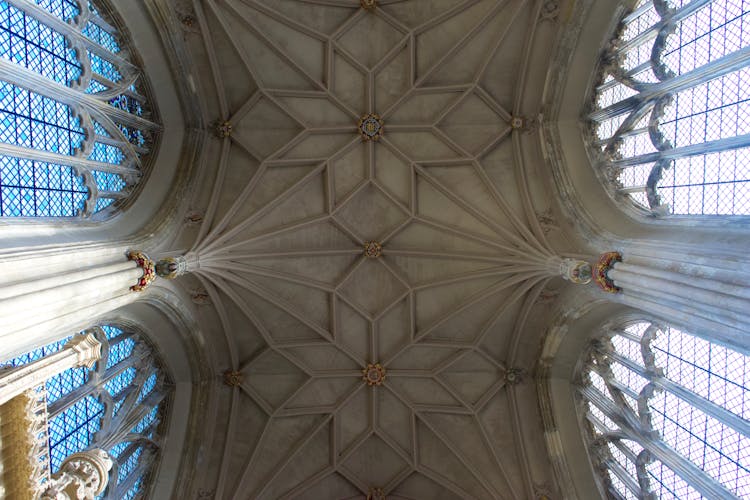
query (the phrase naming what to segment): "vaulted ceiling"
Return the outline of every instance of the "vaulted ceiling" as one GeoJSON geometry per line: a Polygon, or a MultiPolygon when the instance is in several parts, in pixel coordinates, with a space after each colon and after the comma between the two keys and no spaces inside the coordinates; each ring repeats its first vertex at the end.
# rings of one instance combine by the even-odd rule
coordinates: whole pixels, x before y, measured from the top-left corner
{"type": "Polygon", "coordinates": [[[370,10],[355,0],[205,0],[192,6],[177,1],[194,67],[192,72],[207,119],[217,127],[201,158],[204,180],[191,203],[204,220],[181,235],[201,267],[178,284],[189,289],[203,287],[211,302],[200,313],[220,366],[240,373],[239,384],[215,399],[213,440],[207,444],[203,488],[222,498],[355,498],[379,488],[390,498],[528,498],[553,492],[530,371],[539,352],[545,305],[563,284],[550,273],[550,259],[568,245],[555,220],[555,207],[533,135],[542,87],[528,61],[550,49],[557,3],[526,0],[378,0],[370,10]],[[363,380],[363,368],[379,364],[370,383],[363,380]]]}

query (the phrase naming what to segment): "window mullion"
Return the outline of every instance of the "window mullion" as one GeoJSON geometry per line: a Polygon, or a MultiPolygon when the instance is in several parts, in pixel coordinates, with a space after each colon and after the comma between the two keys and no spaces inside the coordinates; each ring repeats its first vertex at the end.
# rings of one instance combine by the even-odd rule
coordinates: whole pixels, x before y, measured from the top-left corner
{"type": "Polygon", "coordinates": [[[620,168],[655,162],[659,160],[676,160],[682,158],[738,149],[750,146],[750,134],[739,135],[665,150],[629,157],[613,160],[607,163],[616,168],[620,168]]]}
{"type": "Polygon", "coordinates": [[[614,473],[623,484],[638,498],[643,498],[643,493],[640,487],[636,481],[618,461],[613,458],[604,462],[610,471],[614,473]]]}
{"type": "Polygon", "coordinates": [[[651,373],[641,366],[627,358],[616,353],[610,353],[609,356],[650,381],[660,388],[669,392],[682,399],[722,423],[732,428],[736,431],[746,436],[750,436],[750,422],[742,418],[720,406],[700,396],[667,378],[657,375],[651,373]]]}

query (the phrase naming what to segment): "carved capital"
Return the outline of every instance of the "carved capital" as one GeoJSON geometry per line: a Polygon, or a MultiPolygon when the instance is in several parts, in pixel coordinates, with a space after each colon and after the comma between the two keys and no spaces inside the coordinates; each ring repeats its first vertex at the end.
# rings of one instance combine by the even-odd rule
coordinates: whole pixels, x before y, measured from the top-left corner
{"type": "Polygon", "coordinates": [[[46,490],[40,497],[44,500],[56,500],[62,498],[92,500],[104,491],[108,483],[110,471],[112,467],[112,461],[104,450],[98,449],[94,449],[83,452],[72,454],[64,460],[58,473],[53,475],[46,490]]]}
{"type": "Polygon", "coordinates": [[[101,349],[102,345],[91,332],[84,335],[75,335],[65,344],[64,348],[74,351],[77,355],[76,367],[93,368],[94,364],[101,358],[101,349]]]}

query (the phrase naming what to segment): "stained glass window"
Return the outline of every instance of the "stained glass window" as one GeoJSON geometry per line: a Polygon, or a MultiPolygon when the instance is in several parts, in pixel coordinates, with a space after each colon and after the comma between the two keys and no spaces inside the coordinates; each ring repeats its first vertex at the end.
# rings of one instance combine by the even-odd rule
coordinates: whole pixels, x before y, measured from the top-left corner
{"type": "Polygon", "coordinates": [[[67,0],[19,0],[12,3],[0,0],[0,63],[6,76],[0,83],[0,217],[87,217],[98,212],[111,213],[118,201],[126,199],[143,173],[158,126],[153,120],[141,71],[128,59],[133,50],[122,51],[122,37],[103,13],[107,11],[88,2],[67,0]]]}
{"type": "MultiPolygon", "coordinates": [[[[158,460],[159,446],[159,431],[164,411],[164,399],[171,385],[151,354],[147,343],[138,335],[110,325],[89,329],[102,344],[102,356],[93,369],[79,368],[70,369],[47,380],[45,386],[47,405],[50,472],[57,472],[67,455],[91,448],[103,448],[110,454],[114,464],[108,488],[100,498],[109,499],[133,498],[144,491],[146,476],[158,460]]],[[[38,360],[63,348],[69,337],[10,360],[6,365],[17,366],[38,360]]]]}
{"type": "Polygon", "coordinates": [[[750,497],[750,366],[750,358],[724,347],[699,338],[673,327],[651,321],[641,320],[624,323],[604,332],[603,336],[595,341],[586,355],[582,369],[582,382],[579,392],[585,411],[583,417],[592,460],[600,472],[603,487],[614,498],[667,498],[682,499],[750,497]]]}
{"type": "Polygon", "coordinates": [[[621,22],[618,32],[604,52],[597,84],[588,116],[591,128],[590,139],[603,179],[615,192],[655,215],[750,215],[750,49],[750,1],[743,0],[640,0],[621,22]]]}

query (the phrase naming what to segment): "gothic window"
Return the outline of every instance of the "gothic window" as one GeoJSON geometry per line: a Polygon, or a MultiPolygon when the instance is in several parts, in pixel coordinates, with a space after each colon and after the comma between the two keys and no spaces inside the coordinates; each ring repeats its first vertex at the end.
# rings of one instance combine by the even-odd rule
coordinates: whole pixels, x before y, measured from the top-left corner
{"type": "Polygon", "coordinates": [[[647,320],[636,320],[606,328],[584,356],[579,389],[583,422],[592,462],[609,497],[620,499],[663,498],[685,499],[750,497],[750,392],[747,387],[750,380],[750,358],[732,350],[693,336],[676,328],[647,320]]]}
{"type": "Polygon", "coordinates": [[[105,11],[84,0],[0,0],[0,217],[89,217],[98,212],[98,218],[105,218],[123,204],[144,172],[158,126],[154,123],[148,104],[147,93],[140,70],[130,59],[131,50],[105,11]]]}
{"type": "Polygon", "coordinates": [[[654,215],[750,215],[750,41],[750,2],[742,0],[640,0],[619,25],[618,32],[604,52],[588,118],[591,126],[590,142],[603,178],[615,191],[654,215]]]}
{"type": "MultiPolygon", "coordinates": [[[[154,468],[159,455],[160,431],[170,384],[144,340],[138,335],[113,326],[103,326],[91,330],[102,344],[102,356],[93,369],[79,368],[70,369],[47,380],[45,386],[48,421],[49,471],[54,474],[68,455],[90,448],[101,448],[108,452],[114,463],[108,487],[101,498],[111,499],[130,499],[145,491],[150,471],[154,468]]],[[[15,366],[32,362],[62,348],[69,339],[63,339],[11,360],[8,364],[15,366]]]]}

